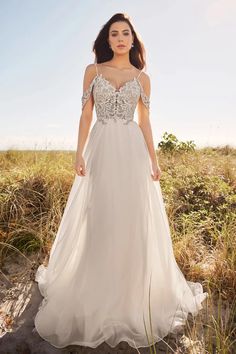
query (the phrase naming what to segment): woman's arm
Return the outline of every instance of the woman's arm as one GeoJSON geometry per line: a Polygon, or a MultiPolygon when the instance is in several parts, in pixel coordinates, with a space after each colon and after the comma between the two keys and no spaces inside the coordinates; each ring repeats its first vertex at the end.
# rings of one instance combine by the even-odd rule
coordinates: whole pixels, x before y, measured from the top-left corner
{"type": "MultiPolygon", "coordinates": [[[[138,103],[138,124],[141,129],[145,139],[148,149],[150,157],[152,163],[153,175],[152,175],[154,180],[159,180],[160,178],[161,172],[156,154],[154,145],[151,125],[149,115],[149,110],[143,103],[141,97],[138,103]]],[[[151,87],[150,80],[149,76],[145,73],[143,73],[142,83],[141,83],[145,94],[149,99],[150,97],[151,87]]]]}
{"type": "Polygon", "coordinates": [[[75,165],[75,169],[78,175],[83,176],[85,175],[85,166],[83,158],[83,152],[90,128],[93,116],[93,108],[94,104],[93,95],[88,92],[92,81],[96,73],[96,69],[94,64],[89,64],[85,70],[83,82],[83,98],[85,93],[89,93],[89,97],[86,98],[83,103],[81,116],[80,117],[78,134],[76,154],[75,165]]]}

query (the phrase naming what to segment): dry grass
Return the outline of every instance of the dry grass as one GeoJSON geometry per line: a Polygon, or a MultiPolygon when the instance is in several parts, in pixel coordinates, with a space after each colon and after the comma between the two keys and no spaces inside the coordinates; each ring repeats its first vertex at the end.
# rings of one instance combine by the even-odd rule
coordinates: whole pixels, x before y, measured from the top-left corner
{"type": "MultiPolygon", "coordinates": [[[[161,185],[169,219],[176,259],[187,279],[194,281],[200,281],[210,296],[207,305],[207,313],[199,320],[192,319],[191,323],[184,329],[195,345],[195,349],[199,345],[202,349],[195,353],[235,353],[236,291],[236,180],[236,150],[227,146],[223,148],[207,148],[187,153],[166,154],[158,153],[163,174],[161,185]]],[[[0,153],[0,166],[1,170],[0,183],[0,265],[4,265],[4,260],[16,253],[26,257],[34,253],[36,258],[42,255],[48,254],[60,221],[72,183],[74,176],[73,166],[74,152],[32,151],[7,151],[0,153]]],[[[189,348],[193,345],[189,342],[189,348]]]]}

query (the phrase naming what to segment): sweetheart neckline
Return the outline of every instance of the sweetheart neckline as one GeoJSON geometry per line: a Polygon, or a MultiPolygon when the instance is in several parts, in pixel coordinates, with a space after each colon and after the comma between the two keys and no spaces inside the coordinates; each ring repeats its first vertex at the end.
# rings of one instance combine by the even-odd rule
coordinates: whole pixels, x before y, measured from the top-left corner
{"type": "Polygon", "coordinates": [[[96,77],[99,77],[103,79],[103,80],[107,82],[114,91],[119,93],[124,87],[126,87],[127,84],[137,80],[138,82],[138,78],[136,77],[135,77],[132,79],[127,81],[117,89],[112,83],[111,85],[111,82],[102,75],[102,73],[98,74],[97,73],[96,77]]]}
{"type": "Polygon", "coordinates": [[[144,91],[144,90],[137,76],[136,76],[132,79],[127,81],[118,89],[116,89],[110,81],[104,77],[103,76],[100,72],[100,74],[97,73],[90,84],[87,90],[83,92],[82,101],[82,102],[86,100],[89,96],[92,90],[93,86],[97,79],[98,78],[102,79],[103,80],[111,87],[114,92],[118,94],[122,92],[122,88],[123,90],[128,84],[133,82],[137,82],[141,91],[141,96],[143,101],[143,103],[145,99],[145,104],[147,103],[149,106],[149,98],[144,91]]]}

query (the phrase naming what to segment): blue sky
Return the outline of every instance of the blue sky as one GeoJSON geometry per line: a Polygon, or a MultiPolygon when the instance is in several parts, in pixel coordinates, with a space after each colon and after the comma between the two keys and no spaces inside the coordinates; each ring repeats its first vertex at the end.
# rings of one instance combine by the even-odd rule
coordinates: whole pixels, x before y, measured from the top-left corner
{"type": "MultiPolygon", "coordinates": [[[[116,12],[125,12],[130,16],[136,30],[143,40],[147,53],[147,71],[151,80],[151,108],[150,115],[155,147],[165,131],[175,134],[181,140],[194,140],[198,146],[213,146],[229,144],[235,147],[236,127],[236,48],[235,44],[236,22],[236,0],[171,0],[136,1],[58,0],[0,0],[0,46],[1,50],[0,63],[0,117],[1,121],[0,138],[0,149],[17,148],[60,149],[76,149],[77,135],[81,110],[82,81],[85,67],[94,61],[92,45],[103,24],[116,12]]],[[[96,119],[95,110],[92,126],[96,119]]]]}

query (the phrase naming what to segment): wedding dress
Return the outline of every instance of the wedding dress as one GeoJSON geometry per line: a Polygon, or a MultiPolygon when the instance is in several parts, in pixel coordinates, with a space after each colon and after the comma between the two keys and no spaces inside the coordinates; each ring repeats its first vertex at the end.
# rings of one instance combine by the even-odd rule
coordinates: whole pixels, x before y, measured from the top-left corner
{"type": "Polygon", "coordinates": [[[49,262],[46,267],[42,264],[38,267],[35,278],[43,298],[34,320],[36,330],[40,336],[58,348],[70,345],[81,345],[95,348],[104,341],[113,348],[121,341],[126,341],[132,347],[146,347],[162,339],[170,332],[175,332],[178,327],[185,324],[188,313],[197,314],[202,307],[202,301],[208,296],[200,283],[186,281],[175,260],[168,222],[159,182],[152,179],[151,165],[147,146],[140,127],[133,119],[136,106],[140,98],[146,108],[150,110],[150,99],[144,91],[139,78],[142,71],[135,77],[127,81],[118,89],[99,72],[96,64],[96,75],[82,96],[82,110],[91,95],[93,95],[97,119],[90,132],[85,148],[84,156],[86,167],[85,177],[75,176],[59,228],[50,252],[49,262]]]}

